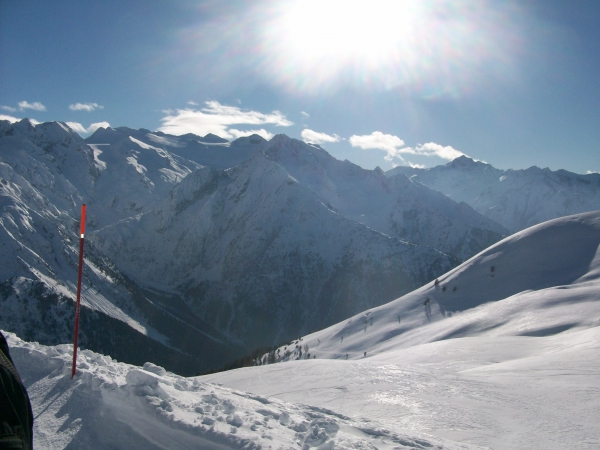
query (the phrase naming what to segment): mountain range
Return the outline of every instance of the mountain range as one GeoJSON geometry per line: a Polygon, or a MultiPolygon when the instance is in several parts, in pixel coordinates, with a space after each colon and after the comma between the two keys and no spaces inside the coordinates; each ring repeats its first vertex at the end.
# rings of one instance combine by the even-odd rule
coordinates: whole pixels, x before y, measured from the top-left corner
{"type": "Polygon", "coordinates": [[[465,202],[478,212],[500,224],[512,232],[519,231],[539,223],[559,217],[600,209],[600,173],[577,174],[563,170],[552,171],[547,168],[541,169],[535,166],[522,170],[501,170],[483,162],[474,160],[466,156],[461,156],[447,164],[427,169],[404,166],[399,166],[385,173],[389,176],[401,174],[441,192],[457,202],[465,202]]]}
{"type": "MultiPolygon", "coordinates": [[[[85,140],[63,123],[53,122],[35,125],[26,119],[13,124],[0,120],[0,241],[4,249],[0,263],[0,326],[26,339],[52,345],[70,342],[76,275],[79,210],[81,203],[87,204],[88,216],[86,237],[81,345],[134,364],[151,361],[184,375],[214,368],[257,347],[272,345],[328,326],[361,311],[381,305],[428,283],[509,234],[508,228],[477,212],[466,200],[459,203],[413,177],[363,168],[334,158],[320,147],[279,135],[268,141],[256,135],[229,142],[216,136],[173,136],[147,130],[101,128],[85,140]]],[[[582,194],[565,183],[563,196],[582,194]]]]}

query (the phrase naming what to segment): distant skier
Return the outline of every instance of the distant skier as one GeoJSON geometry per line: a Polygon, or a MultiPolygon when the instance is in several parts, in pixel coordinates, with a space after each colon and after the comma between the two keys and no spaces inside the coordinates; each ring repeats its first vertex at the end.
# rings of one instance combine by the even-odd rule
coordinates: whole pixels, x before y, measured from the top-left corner
{"type": "Polygon", "coordinates": [[[0,449],[18,449],[33,450],[33,417],[32,410],[28,395],[10,356],[8,345],[4,336],[0,332],[0,449]]]}

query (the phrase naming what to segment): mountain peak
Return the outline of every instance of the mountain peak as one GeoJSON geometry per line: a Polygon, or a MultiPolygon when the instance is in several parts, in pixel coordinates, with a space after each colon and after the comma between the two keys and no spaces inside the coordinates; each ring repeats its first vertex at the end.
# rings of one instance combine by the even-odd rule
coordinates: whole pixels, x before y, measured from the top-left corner
{"type": "Polygon", "coordinates": [[[465,155],[461,155],[461,156],[454,159],[454,160],[447,164],[447,165],[455,168],[462,167],[476,167],[477,163],[471,158],[465,155]]]}
{"type": "Polygon", "coordinates": [[[113,143],[127,135],[125,129],[122,127],[117,128],[117,129],[109,127],[106,128],[100,127],[91,135],[84,140],[88,143],[113,143]]]}
{"type": "Polygon", "coordinates": [[[221,137],[211,133],[208,133],[203,137],[199,139],[199,142],[208,143],[226,143],[230,142],[226,139],[222,138],[221,137]]]}
{"type": "Polygon", "coordinates": [[[249,136],[244,136],[237,139],[232,142],[232,145],[249,144],[260,144],[265,143],[268,141],[267,140],[263,138],[263,137],[257,134],[253,134],[249,136]]]}

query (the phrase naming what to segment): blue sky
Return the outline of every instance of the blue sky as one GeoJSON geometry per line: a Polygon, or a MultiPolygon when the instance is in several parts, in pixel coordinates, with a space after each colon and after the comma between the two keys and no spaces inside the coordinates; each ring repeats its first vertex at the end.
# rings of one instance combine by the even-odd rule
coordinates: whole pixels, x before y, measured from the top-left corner
{"type": "Polygon", "coordinates": [[[125,1],[0,0],[0,115],[11,120],[27,117],[40,121],[63,120],[85,136],[97,126],[144,128],[176,134],[212,132],[231,139],[255,130],[267,137],[279,133],[320,144],[337,158],[348,159],[366,168],[413,164],[428,167],[445,163],[461,153],[503,169],[522,169],[534,165],[582,173],[600,171],[600,1],[594,0],[567,2],[560,0],[403,0],[383,0],[125,1]]]}

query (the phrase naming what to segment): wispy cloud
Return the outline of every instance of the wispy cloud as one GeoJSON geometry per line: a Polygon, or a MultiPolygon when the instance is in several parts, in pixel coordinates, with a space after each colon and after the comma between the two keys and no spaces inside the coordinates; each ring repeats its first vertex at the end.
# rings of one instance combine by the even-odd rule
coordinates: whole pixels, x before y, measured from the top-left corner
{"type": "Polygon", "coordinates": [[[26,109],[31,109],[37,111],[46,111],[46,107],[41,103],[40,102],[36,102],[30,103],[26,101],[22,101],[18,103],[19,109],[22,111],[26,109]]]}
{"type": "Polygon", "coordinates": [[[226,130],[232,135],[234,139],[241,137],[248,136],[256,134],[262,137],[267,140],[273,139],[274,134],[269,132],[264,129],[243,131],[235,129],[229,128],[231,129],[226,130]]]}
{"type": "Polygon", "coordinates": [[[303,111],[301,111],[301,113],[304,117],[309,118],[310,116],[307,112],[303,111]]]}
{"type": "Polygon", "coordinates": [[[457,150],[450,146],[443,146],[436,143],[431,142],[424,144],[420,144],[415,147],[413,152],[407,150],[405,153],[412,153],[425,156],[436,156],[448,160],[453,160],[465,154],[457,150]]]}
{"type": "Polygon", "coordinates": [[[0,120],[5,120],[11,122],[9,123],[14,123],[22,119],[15,118],[14,116],[4,115],[0,114],[0,120]]]}
{"type": "Polygon", "coordinates": [[[193,106],[198,106],[198,103],[194,101],[191,101],[191,100],[186,103],[193,106]]]}
{"type": "Polygon", "coordinates": [[[77,122],[66,122],[67,125],[74,131],[78,133],[86,134],[90,134],[94,132],[100,128],[106,128],[110,127],[110,123],[103,121],[105,122],[99,122],[91,124],[87,129],[81,124],[77,122]]]}
{"type": "Polygon", "coordinates": [[[405,142],[397,136],[382,133],[377,130],[369,135],[358,136],[356,135],[351,136],[349,140],[352,146],[364,149],[376,149],[385,151],[387,154],[384,159],[391,161],[395,158],[403,161],[402,154],[409,154],[432,157],[433,156],[448,160],[452,160],[465,154],[457,150],[450,146],[445,146],[432,142],[424,144],[419,144],[414,147],[405,147],[405,142]]]}
{"type": "Polygon", "coordinates": [[[258,125],[269,124],[286,127],[294,124],[278,111],[267,114],[251,110],[243,110],[238,107],[223,105],[216,101],[207,101],[204,107],[199,110],[195,109],[179,109],[168,114],[160,120],[164,123],[158,130],[169,134],[178,135],[191,133],[203,136],[210,133],[229,139],[235,139],[239,130],[228,129],[232,125],[258,125]]]}
{"type": "Polygon", "coordinates": [[[309,129],[305,129],[301,132],[301,136],[304,142],[318,144],[338,142],[342,139],[336,134],[330,135],[323,133],[317,132],[309,129]]]}
{"type": "Polygon", "coordinates": [[[87,133],[87,129],[82,125],[80,123],[74,122],[66,122],[67,125],[74,131],[78,133],[87,133]]]}
{"type": "MultiPolygon", "coordinates": [[[[22,118],[17,118],[12,116],[0,114],[0,120],[6,120],[10,122],[10,123],[14,123],[23,120],[22,118]]],[[[37,125],[41,123],[38,120],[31,118],[26,119],[29,120],[33,125],[37,125]]]]}
{"type": "Polygon", "coordinates": [[[93,111],[97,109],[102,109],[105,107],[96,103],[76,103],[74,104],[69,105],[69,109],[73,111],[85,111],[89,112],[93,111]]]}
{"type": "Polygon", "coordinates": [[[17,108],[12,107],[4,105],[2,105],[1,104],[0,109],[6,110],[12,112],[16,112],[17,110],[17,108]]]}
{"type": "Polygon", "coordinates": [[[90,133],[92,133],[96,131],[97,129],[102,128],[109,128],[110,126],[110,124],[108,122],[104,121],[103,122],[99,122],[91,124],[89,128],[88,126],[87,132],[90,133]]]}

